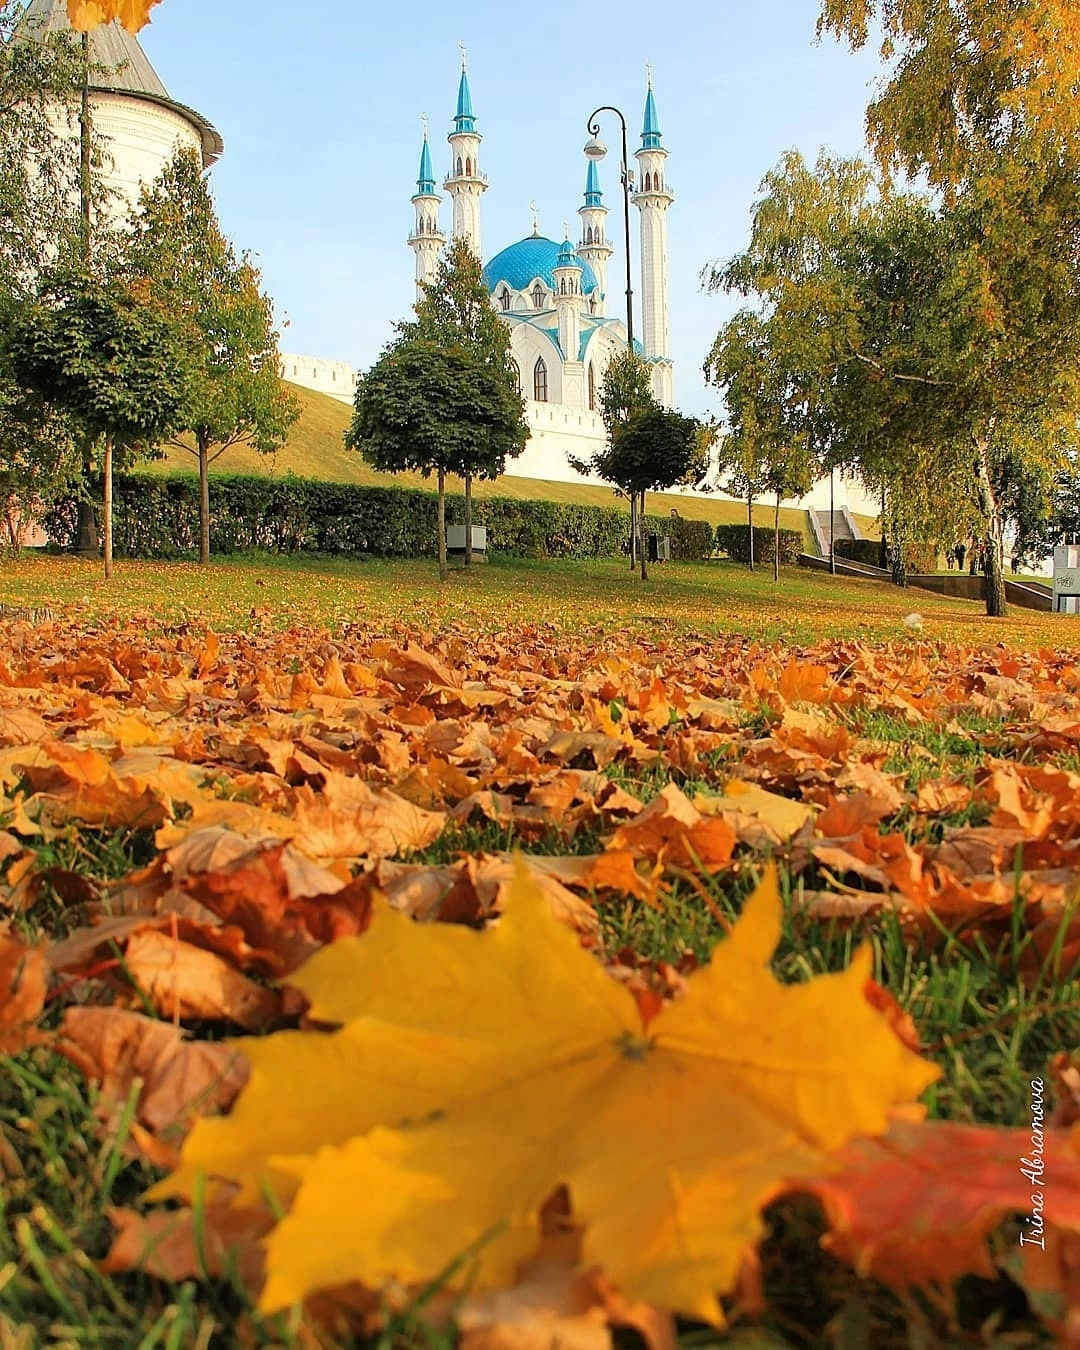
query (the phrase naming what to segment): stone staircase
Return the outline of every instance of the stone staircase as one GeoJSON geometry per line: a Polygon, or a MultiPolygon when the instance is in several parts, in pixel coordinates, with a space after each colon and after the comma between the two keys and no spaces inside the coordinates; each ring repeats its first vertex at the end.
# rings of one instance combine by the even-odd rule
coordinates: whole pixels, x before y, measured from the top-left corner
{"type": "MultiPolygon", "coordinates": [[[[828,557],[830,550],[830,512],[826,509],[810,509],[808,512],[812,533],[821,555],[828,557]]],[[[856,539],[860,537],[848,510],[844,507],[835,509],[832,513],[832,537],[834,542],[850,539],[856,539]]]]}

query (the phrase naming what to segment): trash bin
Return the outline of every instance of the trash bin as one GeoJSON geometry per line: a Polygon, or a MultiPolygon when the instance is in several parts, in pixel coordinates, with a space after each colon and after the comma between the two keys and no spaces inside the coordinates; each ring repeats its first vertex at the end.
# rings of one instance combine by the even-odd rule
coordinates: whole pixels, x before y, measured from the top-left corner
{"type": "Polygon", "coordinates": [[[647,560],[650,562],[659,562],[659,536],[655,533],[649,533],[647,543],[647,560]]]}

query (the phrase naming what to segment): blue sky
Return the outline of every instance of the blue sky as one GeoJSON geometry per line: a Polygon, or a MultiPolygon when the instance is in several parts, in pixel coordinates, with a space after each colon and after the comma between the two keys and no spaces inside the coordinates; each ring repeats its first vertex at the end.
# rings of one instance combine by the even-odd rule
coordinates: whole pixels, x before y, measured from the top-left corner
{"type": "MultiPolygon", "coordinates": [[[[880,70],[875,50],[854,54],[828,38],[815,43],[815,0],[772,0],[597,4],[556,11],[519,0],[443,5],[265,0],[163,0],[140,39],[173,98],[197,108],[222,131],[227,149],[212,178],[220,219],[234,243],[255,253],[282,323],[282,350],[370,365],[414,298],[414,258],[406,244],[421,141],[420,113],[429,114],[436,178],[445,176],[459,67],[458,41],[465,41],[484,170],[491,181],[482,205],[484,259],[531,231],[530,200],[538,203],[541,233],[557,237],[566,218],[575,239],[585,178],[586,117],[599,104],[612,103],[626,113],[633,150],[639,141],[645,92],[644,60],[650,60],[675,203],[670,212],[671,321],[676,403],[690,413],[718,410],[717,396],[704,385],[700,365],[732,302],[702,294],[698,277],[703,264],[738,250],[747,237],[749,211],[762,176],[789,147],[813,159],[822,145],[839,154],[861,153],[864,139],[864,108],[880,70]]],[[[609,264],[608,309],[623,313],[621,196],[614,153],[600,165],[615,255],[609,264]]],[[[635,212],[632,208],[635,307],[641,316],[635,212]]],[[[601,134],[610,147],[617,146],[617,121],[608,119],[601,134]]],[[[444,193],[442,227],[452,219],[444,193]]]]}

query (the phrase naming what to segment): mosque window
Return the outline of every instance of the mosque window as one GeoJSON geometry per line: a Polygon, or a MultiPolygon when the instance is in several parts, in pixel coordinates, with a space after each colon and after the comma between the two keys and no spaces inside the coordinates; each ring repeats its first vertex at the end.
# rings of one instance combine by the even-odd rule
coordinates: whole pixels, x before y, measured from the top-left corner
{"type": "Polygon", "coordinates": [[[593,364],[590,362],[587,373],[588,379],[588,406],[590,410],[595,410],[596,406],[596,395],[595,372],[593,364]]]}
{"type": "Polygon", "coordinates": [[[532,291],[532,296],[534,308],[538,309],[542,309],[544,304],[544,292],[541,285],[537,282],[532,291]]]}
{"type": "Polygon", "coordinates": [[[534,367],[534,400],[544,402],[548,401],[548,374],[546,365],[542,357],[538,357],[534,367]]]}
{"type": "Polygon", "coordinates": [[[502,309],[505,311],[509,310],[511,306],[511,296],[508,289],[505,285],[500,297],[502,309]]]}
{"type": "Polygon", "coordinates": [[[652,186],[652,177],[650,173],[646,173],[644,180],[644,188],[646,192],[650,191],[652,186]]]}
{"type": "Polygon", "coordinates": [[[456,164],[456,172],[458,177],[461,177],[463,173],[463,162],[460,156],[458,156],[456,164]]]}
{"type": "Polygon", "coordinates": [[[466,158],[465,166],[466,176],[472,177],[472,165],[471,156],[466,158]]]}
{"type": "Polygon", "coordinates": [[[519,392],[522,390],[522,385],[520,368],[516,360],[512,356],[509,359],[510,366],[516,381],[519,392]]]}
{"type": "Polygon", "coordinates": [[[590,224],[586,229],[585,242],[588,244],[592,244],[593,240],[593,229],[590,224]]]}

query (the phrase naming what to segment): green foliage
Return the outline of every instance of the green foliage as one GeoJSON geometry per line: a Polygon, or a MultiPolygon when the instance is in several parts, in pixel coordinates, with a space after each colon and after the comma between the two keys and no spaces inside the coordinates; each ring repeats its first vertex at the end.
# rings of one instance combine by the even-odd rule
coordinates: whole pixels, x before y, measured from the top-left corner
{"type": "Polygon", "coordinates": [[[57,273],[43,285],[36,302],[21,308],[11,322],[6,349],[15,380],[41,404],[65,412],[87,441],[108,437],[117,449],[127,452],[152,447],[184,422],[189,387],[188,356],[173,326],[155,308],[118,281],[100,281],[81,272],[57,273]]]}
{"type": "MultiPolygon", "coordinates": [[[[214,553],[226,555],[250,551],[399,558],[435,556],[437,497],[416,489],[370,488],[289,477],[282,479],[223,475],[210,481],[211,541],[214,553]]],[[[537,558],[596,558],[617,556],[625,544],[626,514],[614,509],[495,497],[474,503],[475,522],[488,528],[489,553],[537,558]]],[[[117,477],[115,509],[116,552],[120,557],[189,558],[197,555],[199,535],[199,482],[193,475],[177,474],[162,478],[138,474],[117,477]]],[[[659,530],[683,541],[678,556],[692,557],[711,527],[704,521],[656,521],[659,530]]],[[[48,513],[46,527],[52,544],[65,549],[74,537],[76,521],[75,503],[68,498],[48,513]]],[[[464,500],[457,494],[447,496],[451,517],[461,520],[464,500]]]]}
{"type": "Polygon", "coordinates": [[[366,461],[379,470],[414,470],[426,477],[434,472],[469,473],[468,465],[504,458],[524,446],[525,432],[517,416],[520,399],[498,371],[461,346],[444,346],[426,339],[404,338],[388,347],[373,367],[358,380],[353,421],[345,438],[346,447],[359,449],[366,461]]]}
{"type": "MultiPolygon", "coordinates": [[[[721,524],[716,526],[715,539],[718,550],[737,562],[749,562],[751,555],[750,547],[751,541],[748,525],[721,524]]],[[[755,526],[753,530],[753,557],[758,561],[773,562],[775,553],[776,533],[773,529],[755,526]]],[[[803,548],[803,537],[796,531],[781,529],[779,533],[779,563],[796,563],[803,548]]]]}

